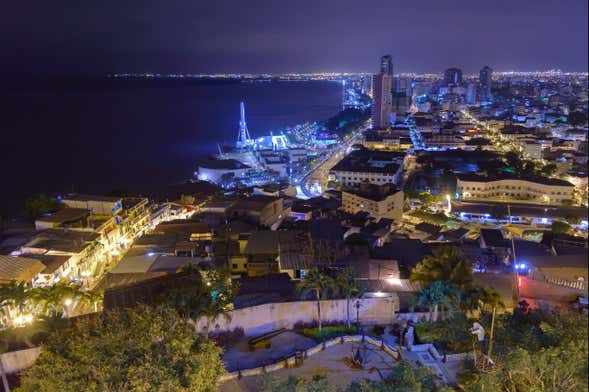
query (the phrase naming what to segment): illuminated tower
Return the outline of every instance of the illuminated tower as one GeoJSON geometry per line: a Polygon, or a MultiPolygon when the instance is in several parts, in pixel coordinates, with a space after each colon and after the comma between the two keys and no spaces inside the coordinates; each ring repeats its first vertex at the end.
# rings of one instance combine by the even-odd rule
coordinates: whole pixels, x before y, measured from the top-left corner
{"type": "Polygon", "coordinates": [[[245,119],[245,114],[244,103],[240,101],[240,114],[239,131],[237,140],[236,145],[237,148],[242,148],[251,145],[253,141],[250,137],[249,131],[248,131],[245,119]]]}
{"type": "Polygon", "coordinates": [[[481,101],[490,101],[492,97],[491,93],[492,85],[492,74],[493,70],[489,66],[485,66],[480,70],[479,77],[479,83],[481,95],[481,101]]]}

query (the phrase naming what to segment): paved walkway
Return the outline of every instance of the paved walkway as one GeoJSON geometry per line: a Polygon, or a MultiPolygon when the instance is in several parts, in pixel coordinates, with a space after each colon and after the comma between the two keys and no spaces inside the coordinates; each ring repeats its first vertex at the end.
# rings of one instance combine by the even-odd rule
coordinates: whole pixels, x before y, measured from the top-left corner
{"type": "MultiPolygon", "coordinates": [[[[297,376],[309,379],[316,375],[325,375],[329,382],[340,387],[346,387],[355,380],[368,379],[379,381],[389,373],[396,361],[377,347],[367,344],[347,342],[329,347],[325,350],[308,357],[300,367],[284,369],[269,373],[273,377],[279,380],[284,380],[291,376],[297,376]],[[351,356],[359,347],[361,354],[366,356],[364,369],[355,369],[348,366],[351,356]]],[[[242,391],[247,392],[260,391],[262,378],[258,376],[244,377],[239,380],[231,380],[221,385],[219,391],[224,392],[242,391]]]]}
{"type": "Polygon", "coordinates": [[[236,345],[230,348],[224,353],[223,358],[227,371],[230,372],[240,369],[246,369],[255,368],[264,365],[268,365],[295,354],[296,350],[304,350],[312,347],[318,344],[313,340],[292,331],[286,331],[270,339],[271,348],[265,349],[261,348],[250,351],[246,338],[236,345]]]}

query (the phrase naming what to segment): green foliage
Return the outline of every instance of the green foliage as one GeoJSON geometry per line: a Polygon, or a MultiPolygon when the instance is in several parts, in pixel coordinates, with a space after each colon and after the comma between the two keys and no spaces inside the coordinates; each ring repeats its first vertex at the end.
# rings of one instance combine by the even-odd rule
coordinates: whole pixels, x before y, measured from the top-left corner
{"type": "Polygon", "coordinates": [[[410,215],[423,221],[424,222],[440,226],[446,224],[449,219],[445,214],[441,213],[432,213],[421,210],[417,210],[410,213],[410,215]]]}
{"type": "Polygon", "coordinates": [[[553,233],[558,234],[565,234],[569,233],[572,229],[571,225],[563,221],[556,220],[552,222],[551,229],[553,233]]]}
{"type": "MultiPolygon", "coordinates": [[[[533,309],[527,313],[518,308],[511,314],[498,315],[495,322],[494,359],[498,364],[489,371],[483,372],[474,368],[472,362],[466,361],[466,370],[461,376],[461,381],[467,391],[576,391],[587,390],[587,367],[588,341],[587,316],[585,315],[540,309],[533,309]]],[[[488,327],[490,319],[486,314],[481,323],[488,327]]]]}
{"type": "Polygon", "coordinates": [[[473,281],[471,264],[465,257],[458,247],[451,246],[444,246],[434,249],[433,255],[427,256],[411,271],[410,280],[418,283],[424,288],[428,286],[435,281],[445,281],[456,285],[463,289],[469,287],[473,281]]]}
{"type": "Polygon", "coordinates": [[[357,326],[352,326],[348,327],[344,325],[340,326],[325,326],[320,330],[317,328],[305,328],[302,332],[304,336],[314,339],[319,342],[331,339],[339,336],[348,335],[355,335],[357,332],[357,326]]]}
{"type": "Polygon", "coordinates": [[[201,339],[191,324],[180,318],[175,311],[169,308],[138,307],[133,309],[111,311],[103,313],[98,317],[79,320],[69,329],[52,334],[35,365],[22,374],[20,391],[48,392],[53,391],[120,391],[124,390],[143,391],[216,391],[216,382],[224,370],[220,349],[211,342],[201,339]]]}
{"type": "Polygon", "coordinates": [[[345,134],[350,132],[363,123],[369,118],[370,114],[370,109],[366,110],[351,108],[347,108],[334,116],[328,119],[325,123],[326,128],[333,132],[337,132],[341,134],[345,134]]]}
{"type": "Polygon", "coordinates": [[[291,376],[286,380],[280,381],[267,374],[262,377],[263,381],[261,391],[266,392],[334,392],[338,391],[343,392],[440,392],[449,391],[452,389],[436,386],[437,377],[426,368],[420,365],[415,367],[408,361],[402,360],[394,365],[389,375],[381,382],[366,379],[354,382],[346,388],[339,389],[324,376],[315,376],[310,380],[300,377],[291,376]]]}
{"type": "Polygon", "coordinates": [[[557,169],[557,168],[556,164],[551,163],[545,165],[540,169],[540,173],[545,176],[549,177],[553,176],[556,173],[557,169]]]}
{"type": "Polygon", "coordinates": [[[30,218],[35,218],[44,213],[50,213],[55,212],[63,208],[63,205],[56,200],[57,199],[47,197],[45,194],[39,194],[34,196],[28,197],[25,201],[25,211],[30,218]]]}
{"type": "Polygon", "coordinates": [[[470,351],[472,339],[470,332],[472,326],[470,322],[463,313],[459,313],[450,319],[443,320],[432,323],[425,322],[416,324],[415,329],[415,334],[420,343],[433,343],[439,350],[449,352],[460,353],[470,351]]]}
{"type": "Polygon", "coordinates": [[[395,364],[390,373],[383,382],[379,382],[366,380],[355,382],[348,388],[348,392],[414,392],[412,391],[427,392],[442,391],[446,389],[436,386],[437,377],[428,369],[420,365],[416,367],[410,362],[405,360],[401,360],[395,364]]]}
{"type": "Polygon", "coordinates": [[[210,328],[210,324],[220,317],[230,320],[230,313],[233,299],[238,290],[238,285],[231,282],[229,272],[225,270],[214,270],[206,271],[205,277],[189,263],[179,268],[178,273],[186,275],[191,284],[178,287],[174,287],[166,291],[162,297],[162,302],[177,310],[182,317],[195,320],[201,317],[205,317],[207,321],[207,328],[205,334],[207,338],[210,328]]]}
{"type": "Polygon", "coordinates": [[[445,200],[445,196],[443,195],[432,195],[431,193],[427,192],[414,192],[412,193],[406,194],[406,196],[417,199],[424,204],[424,205],[429,206],[435,203],[440,202],[445,200]]]}
{"type": "Polygon", "coordinates": [[[363,295],[363,291],[357,284],[353,270],[349,268],[345,268],[347,269],[340,270],[337,275],[335,280],[339,293],[345,297],[346,301],[347,311],[346,315],[347,321],[347,325],[350,326],[351,325],[350,316],[350,302],[352,298],[359,298],[363,295]]]}
{"type": "Polygon", "coordinates": [[[416,306],[426,306],[430,312],[430,320],[434,320],[437,319],[437,315],[438,307],[451,312],[454,308],[454,303],[456,303],[461,294],[461,290],[457,286],[445,281],[434,281],[426,287],[421,288],[416,295],[416,306]]]}
{"type": "Polygon", "coordinates": [[[0,285],[0,309],[5,316],[7,320],[14,321],[18,316],[27,315],[32,315],[36,317],[49,316],[65,316],[74,312],[85,305],[93,306],[102,301],[102,296],[91,292],[82,290],[80,286],[74,284],[62,282],[49,286],[41,287],[32,287],[26,283],[22,282],[11,281],[0,285]]]}
{"type": "Polygon", "coordinates": [[[262,377],[262,386],[261,391],[264,392],[338,392],[337,388],[333,383],[329,383],[326,377],[322,376],[314,376],[310,381],[300,377],[290,376],[284,381],[280,381],[265,373],[262,377]]]}
{"type": "Polygon", "coordinates": [[[322,330],[322,321],[320,300],[325,299],[331,294],[337,292],[338,288],[334,279],[326,275],[319,272],[317,268],[310,269],[301,282],[297,285],[297,289],[301,294],[302,299],[306,299],[311,292],[317,302],[317,311],[319,330],[322,330]]]}

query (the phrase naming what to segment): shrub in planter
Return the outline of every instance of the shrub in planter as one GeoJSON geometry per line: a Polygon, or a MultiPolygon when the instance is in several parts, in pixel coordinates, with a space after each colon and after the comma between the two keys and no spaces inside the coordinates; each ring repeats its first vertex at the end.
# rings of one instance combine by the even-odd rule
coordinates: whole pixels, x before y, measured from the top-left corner
{"type": "Polygon", "coordinates": [[[385,331],[385,328],[386,327],[377,325],[373,327],[373,333],[378,336],[379,336],[383,335],[385,331]]]}
{"type": "Polygon", "coordinates": [[[316,328],[306,328],[302,330],[303,335],[310,338],[314,339],[319,342],[331,339],[339,336],[348,335],[353,335],[357,333],[357,327],[355,326],[348,327],[344,325],[338,326],[329,326],[323,327],[321,332],[316,328]]]}

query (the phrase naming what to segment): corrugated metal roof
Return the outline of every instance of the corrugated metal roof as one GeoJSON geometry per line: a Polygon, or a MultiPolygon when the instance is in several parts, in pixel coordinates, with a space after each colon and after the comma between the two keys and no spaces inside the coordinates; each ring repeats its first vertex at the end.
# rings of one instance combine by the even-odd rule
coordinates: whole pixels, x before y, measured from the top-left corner
{"type": "Polygon", "coordinates": [[[45,265],[38,260],[31,258],[20,257],[0,255],[0,281],[12,281],[10,280],[25,281],[30,280],[40,272],[45,269],[45,265]]]}

